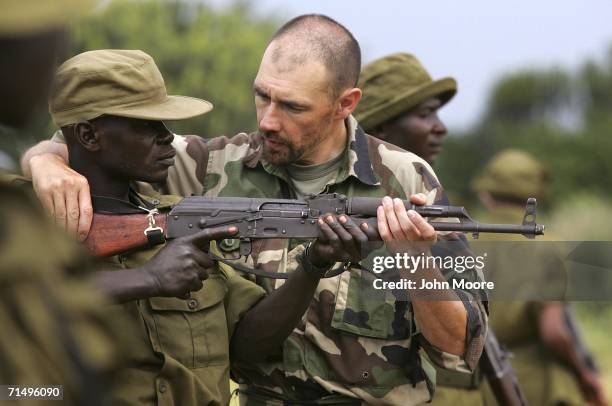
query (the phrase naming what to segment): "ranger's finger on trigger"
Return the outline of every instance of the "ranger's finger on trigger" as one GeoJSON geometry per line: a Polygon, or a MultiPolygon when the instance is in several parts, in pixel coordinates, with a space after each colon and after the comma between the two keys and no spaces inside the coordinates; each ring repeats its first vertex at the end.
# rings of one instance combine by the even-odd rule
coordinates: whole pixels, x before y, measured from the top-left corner
{"type": "Polygon", "coordinates": [[[186,238],[187,241],[192,243],[196,246],[200,248],[205,248],[211,240],[218,240],[231,237],[235,235],[238,231],[236,226],[222,227],[217,227],[203,230],[187,237],[186,238]]]}

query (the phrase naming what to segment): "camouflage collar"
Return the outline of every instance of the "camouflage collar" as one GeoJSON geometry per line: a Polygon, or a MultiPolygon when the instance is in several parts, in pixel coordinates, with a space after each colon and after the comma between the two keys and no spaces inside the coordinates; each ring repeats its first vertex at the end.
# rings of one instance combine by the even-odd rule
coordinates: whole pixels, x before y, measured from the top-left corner
{"type": "MultiPolygon", "coordinates": [[[[348,155],[343,163],[335,183],[341,183],[351,176],[363,183],[370,186],[375,186],[380,185],[380,181],[375,174],[370,159],[369,154],[367,137],[364,131],[358,124],[352,115],[345,122],[349,136],[347,142],[347,148],[344,153],[348,155]]],[[[262,158],[262,149],[263,141],[260,137],[258,140],[259,143],[256,154],[258,159],[246,159],[245,164],[250,167],[254,167],[260,162],[262,166],[268,173],[288,181],[288,175],[284,168],[275,166],[262,158]]]]}
{"type": "Polygon", "coordinates": [[[348,165],[349,171],[348,175],[352,175],[364,183],[371,186],[380,185],[380,181],[375,174],[370,160],[367,137],[365,132],[361,127],[353,116],[349,116],[347,123],[347,128],[349,135],[349,147],[350,149],[348,165]]]}

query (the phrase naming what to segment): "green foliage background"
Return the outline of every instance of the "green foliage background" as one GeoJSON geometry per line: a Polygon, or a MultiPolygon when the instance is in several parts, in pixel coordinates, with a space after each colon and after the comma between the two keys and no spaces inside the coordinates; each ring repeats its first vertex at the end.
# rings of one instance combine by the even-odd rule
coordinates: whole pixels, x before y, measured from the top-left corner
{"type": "Polygon", "coordinates": [[[601,63],[587,62],[577,71],[570,71],[557,67],[516,71],[501,78],[490,93],[486,111],[474,129],[464,134],[453,133],[446,140],[446,148],[436,169],[444,184],[464,202],[474,203],[470,182],[490,157],[504,148],[518,148],[530,152],[544,164],[550,176],[548,208],[580,194],[589,194],[608,199],[612,196],[612,138],[609,133],[612,128],[612,47],[601,63]]]}
{"type": "Polygon", "coordinates": [[[191,3],[175,1],[117,1],[112,3],[101,13],[96,14],[76,26],[72,34],[72,54],[94,49],[109,48],[142,49],[153,57],[165,78],[169,94],[183,94],[212,101],[215,107],[212,113],[192,120],[170,125],[179,133],[192,133],[208,137],[250,130],[255,127],[255,117],[251,87],[261,56],[269,38],[277,26],[276,22],[254,18],[248,2],[237,3],[227,9],[215,10],[203,3],[191,3]]]}

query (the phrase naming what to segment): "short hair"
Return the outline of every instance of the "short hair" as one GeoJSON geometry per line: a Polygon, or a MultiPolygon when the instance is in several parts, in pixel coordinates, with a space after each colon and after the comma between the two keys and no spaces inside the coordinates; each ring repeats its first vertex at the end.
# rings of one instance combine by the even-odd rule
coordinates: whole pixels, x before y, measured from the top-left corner
{"type": "Polygon", "coordinates": [[[318,14],[306,14],[294,18],[280,27],[272,37],[270,42],[281,41],[289,36],[302,42],[303,46],[291,49],[301,56],[300,60],[316,58],[325,66],[332,75],[331,91],[337,96],[343,89],[356,86],[358,81],[361,68],[361,52],[359,44],[350,31],[340,23],[327,16],[318,14]]]}

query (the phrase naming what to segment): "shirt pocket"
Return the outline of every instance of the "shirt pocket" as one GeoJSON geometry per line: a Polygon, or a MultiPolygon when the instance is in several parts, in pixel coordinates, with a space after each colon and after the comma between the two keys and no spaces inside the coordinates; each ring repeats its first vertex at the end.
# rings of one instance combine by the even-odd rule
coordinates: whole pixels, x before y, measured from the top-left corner
{"type": "Polygon", "coordinates": [[[348,272],[344,272],[341,276],[338,285],[331,324],[334,329],[364,337],[392,340],[401,340],[409,338],[412,332],[412,316],[411,307],[407,301],[398,299],[394,293],[388,290],[374,288],[374,282],[378,277],[370,271],[352,269],[348,272]]]}
{"type": "Polygon", "coordinates": [[[229,342],[224,300],[227,290],[226,284],[221,276],[212,275],[204,283],[204,287],[196,292],[191,292],[191,298],[184,300],[176,298],[157,297],[149,299],[153,318],[155,331],[150,334],[154,345],[163,353],[170,356],[189,368],[198,368],[213,365],[223,364],[229,362],[229,342]]]}

